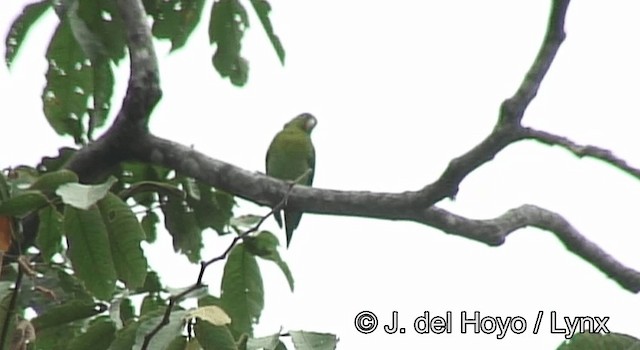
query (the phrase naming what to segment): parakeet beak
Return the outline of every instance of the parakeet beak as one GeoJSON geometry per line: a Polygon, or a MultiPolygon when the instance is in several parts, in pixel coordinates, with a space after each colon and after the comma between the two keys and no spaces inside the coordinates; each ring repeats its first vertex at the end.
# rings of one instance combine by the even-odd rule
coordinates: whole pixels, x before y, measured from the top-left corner
{"type": "Polygon", "coordinates": [[[307,131],[311,131],[315,127],[317,123],[317,119],[311,115],[309,113],[308,118],[305,124],[305,128],[307,131]]]}

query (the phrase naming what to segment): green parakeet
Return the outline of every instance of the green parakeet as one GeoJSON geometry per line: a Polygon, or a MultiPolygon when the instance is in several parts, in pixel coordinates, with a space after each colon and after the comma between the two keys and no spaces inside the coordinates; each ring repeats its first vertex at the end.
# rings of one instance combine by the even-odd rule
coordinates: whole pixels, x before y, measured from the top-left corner
{"type": "MultiPolygon", "coordinates": [[[[266,171],[267,175],[284,180],[293,181],[299,178],[301,179],[297,183],[309,186],[312,185],[315,170],[315,150],[310,135],[317,122],[316,118],[307,112],[299,115],[284,125],[283,129],[276,134],[269,147],[266,157],[266,171]],[[307,176],[300,177],[307,172],[307,176]]],[[[297,228],[301,218],[302,213],[295,211],[284,209],[284,219],[287,242],[287,247],[289,247],[293,232],[297,228]]],[[[280,210],[273,215],[281,228],[282,222],[280,210]]]]}

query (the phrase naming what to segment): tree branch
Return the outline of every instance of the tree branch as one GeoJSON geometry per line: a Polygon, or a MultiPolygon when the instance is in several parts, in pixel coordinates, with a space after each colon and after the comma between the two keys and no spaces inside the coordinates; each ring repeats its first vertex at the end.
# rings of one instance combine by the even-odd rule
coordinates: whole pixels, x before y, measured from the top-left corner
{"type": "Polygon", "coordinates": [[[545,36],[540,49],[533,63],[520,86],[513,96],[502,103],[500,113],[499,124],[508,123],[519,125],[526,109],[537,94],[541,84],[549,69],[566,35],[564,31],[564,26],[566,13],[570,0],[553,0],[545,36]]]}
{"type": "Polygon", "coordinates": [[[520,123],[526,109],[537,94],[542,81],[546,75],[565,37],[564,28],[565,18],[569,0],[553,0],[545,36],[538,53],[520,86],[512,97],[503,101],[497,123],[492,133],[478,145],[463,155],[452,160],[444,172],[436,182],[425,187],[418,202],[426,206],[430,206],[447,197],[453,198],[457,194],[459,185],[466,176],[485,163],[491,160],[506,146],[523,138],[520,123]]]}
{"type": "Polygon", "coordinates": [[[524,138],[535,140],[550,146],[559,146],[569,151],[580,158],[585,157],[591,157],[600,160],[621,170],[633,176],[638,179],[640,179],[640,169],[630,165],[624,160],[616,156],[609,150],[595,146],[589,145],[580,145],[565,137],[540,130],[538,130],[531,128],[523,128],[524,138]]]}
{"type": "Polygon", "coordinates": [[[524,205],[508,211],[497,218],[485,220],[476,220],[465,218],[435,207],[424,211],[419,217],[414,217],[415,220],[454,235],[460,236],[485,243],[491,246],[497,246],[502,245],[509,234],[521,228],[528,227],[535,227],[553,233],[566,247],[570,251],[583,258],[606,275],[617,282],[622,287],[634,293],[640,292],[640,272],[625,266],[577,231],[567,220],[557,213],[532,205],[524,205]]]}

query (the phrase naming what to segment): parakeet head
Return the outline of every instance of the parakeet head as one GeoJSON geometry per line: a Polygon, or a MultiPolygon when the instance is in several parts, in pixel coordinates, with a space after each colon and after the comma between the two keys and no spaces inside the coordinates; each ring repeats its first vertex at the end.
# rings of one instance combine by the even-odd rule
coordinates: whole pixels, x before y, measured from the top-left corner
{"type": "Polygon", "coordinates": [[[317,124],[317,120],[314,116],[309,113],[302,113],[284,125],[284,129],[291,127],[298,128],[304,131],[309,134],[310,134],[313,129],[317,124]]]}

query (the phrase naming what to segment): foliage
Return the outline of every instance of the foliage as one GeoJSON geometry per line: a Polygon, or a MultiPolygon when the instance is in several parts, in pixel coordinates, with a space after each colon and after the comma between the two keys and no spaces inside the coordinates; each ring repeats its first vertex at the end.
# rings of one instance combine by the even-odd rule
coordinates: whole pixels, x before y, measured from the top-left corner
{"type": "MultiPolygon", "coordinates": [[[[221,235],[229,233],[230,228],[239,233],[249,224],[255,224],[255,220],[232,219],[235,203],[233,197],[196,181],[161,168],[136,164],[123,164],[117,173],[118,181],[113,177],[98,185],[81,185],[76,175],[68,170],[52,168],[51,164],[60,164],[59,159],[48,157],[36,169],[24,166],[12,170],[0,177],[3,196],[0,201],[0,217],[25,217],[36,213],[41,222],[36,242],[39,252],[27,254],[29,259],[44,262],[36,267],[26,267],[34,277],[23,284],[14,313],[22,316],[26,307],[35,310],[38,316],[30,321],[37,335],[35,349],[63,347],[80,349],[99,338],[102,348],[139,348],[146,334],[160,323],[170,298],[166,288],[160,282],[157,273],[149,269],[140,243],[148,237],[140,222],[160,207],[165,217],[165,226],[173,237],[174,249],[195,262],[200,261],[201,237],[203,230],[211,229],[221,235]],[[139,313],[132,305],[131,297],[142,296],[143,300],[139,313]],[[135,215],[142,208],[145,215],[135,215]]],[[[221,305],[220,313],[229,313],[235,322],[215,322],[205,298],[200,309],[187,313],[178,309],[171,313],[171,326],[163,328],[151,344],[173,344],[183,338],[184,327],[197,318],[209,322],[197,321],[190,327],[203,348],[213,348],[217,344],[252,334],[252,326],[257,320],[263,307],[264,293],[256,256],[276,262],[281,268],[292,285],[293,279],[287,265],[279,257],[277,250],[278,240],[270,233],[264,231],[235,246],[226,262],[222,283],[223,294],[217,303],[221,305]],[[223,332],[227,337],[211,337],[210,332],[223,332]],[[252,293],[243,293],[249,287],[252,293]]],[[[12,264],[4,268],[14,272],[2,274],[5,281],[12,281],[16,276],[18,265],[12,264]]],[[[12,290],[5,287],[3,297],[11,296],[12,290]]],[[[12,320],[8,316],[0,321],[12,320]]],[[[60,157],[68,156],[62,151],[60,157]]]]}
{"type": "MultiPolygon", "coordinates": [[[[111,108],[114,81],[113,68],[124,58],[126,42],[121,18],[117,10],[114,0],[65,0],[54,6],[60,21],[49,44],[46,55],[49,66],[46,74],[47,82],[42,94],[45,115],[50,125],[58,134],[72,136],[77,144],[86,144],[92,137],[94,130],[104,125],[111,108]]],[[[241,55],[243,33],[249,26],[249,19],[244,5],[238,0],[215,0],[211,7],[209,25],[210,42],[216,46],[212,59],[213,66],[222,77],[228,77],[235,86],[242,86],[248,81],[249,63],[241,55]]],[[[144,0],[143,4],[148,15],[153,19],[152,33],[155,38],[170,40],[172,51],[182,48],[199,22],[205,6],[205,0],[144,0]]],[[[23,11],[14,21],[5,42],[7,48],[5,58],[7,66],[11,66],[31,29],[45,12],[53,6],[51,1],[44,0],[25,6],[23,11]]],[[[279,37],[275,34],[269,15],[272,6],[265,0],[252,0],[251,3],[280,61],[284,65],[285,51],[279,37]]]]}

